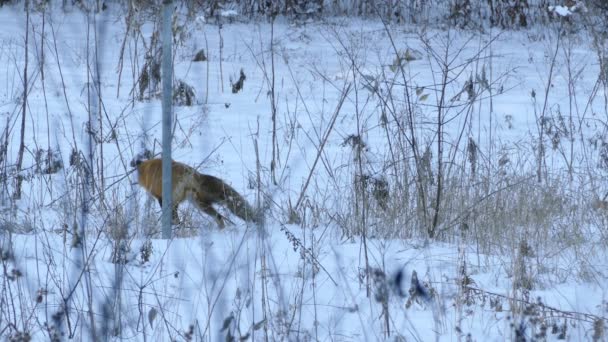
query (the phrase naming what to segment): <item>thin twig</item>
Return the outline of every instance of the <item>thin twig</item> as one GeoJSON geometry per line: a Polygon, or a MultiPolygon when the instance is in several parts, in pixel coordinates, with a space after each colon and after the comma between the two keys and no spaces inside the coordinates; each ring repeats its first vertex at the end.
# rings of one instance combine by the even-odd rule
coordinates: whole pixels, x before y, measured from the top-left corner
{"type": "Polygon", "coordinates": [[[296,203],[293,210],[296,212],[303,199],[317,164],[324,149],[324,147],[327,141],[335,123],[338,115],[344,102],[352,87],[352,83],[349,83],[343,88],[341,96],[335,111],[330,121],[329,126],[326,131],[320,143],[315,160],[311,168],[308,176],[305,182],[304,186],[296,203]]]}

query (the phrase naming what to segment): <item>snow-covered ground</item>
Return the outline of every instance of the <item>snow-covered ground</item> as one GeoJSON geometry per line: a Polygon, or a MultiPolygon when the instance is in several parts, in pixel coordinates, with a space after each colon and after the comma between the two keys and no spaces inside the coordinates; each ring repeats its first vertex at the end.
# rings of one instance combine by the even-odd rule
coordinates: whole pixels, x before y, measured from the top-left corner
{"type": "MultiPolygon", "coordinates": [[[[138,185],[130,161],[145,148],[161,152],[161,101],[148,89],[140,101],[139,76],[155,25],[149,14],[135,14],[127,26],[124,11],[116,7],[95,15],[72,10],[31,13],[27,48],[28,84],[21,200],[11,201],[21,136],[26,18],[21,6],[5,6],[0,9],[0,137],[8,143],[6,157],[0,164],[11,178],[2,187],[2,280],[0,306],[0,336],[8,340],[26,332],[36,340],[46,340],[58,333],[75,340],[218,340],[222,339],[351,341],[458,340],[496,341],[526,339],[601,340],[608,310],[606,212],[586,215],[606,191],[605,170],[600,168],[606,123],[605,90],[598,78],[600,67],[590,39],[581,34],[559,39],[555,29],[509,32],[442,31],[408,26],[384,26],[381,22],[339,18],[296,26],[281,17],[272,25],[264,21],[222,23],[177,16],[174,78],[195,87],[195,105],[175,107],[173,158],[224,179],[254,204],[260,189],[267,207],[263,228],[238,220],[223,230],[188,203],[179,208],[185,224],[176,228],[173,240],[160,240],[159,207],[138,185]],[[563,201],[561,218],[547,227],[526,216],[544,206],[510,212],[515,227],[473,226],[475,211],[467,210],[466,223],[458,211],[472,203],[447,208],[439,239],[429,239],[419,220],[384,220],[375,201],[365,219],[366,239],[352,225],[361,215],[355,208],[354,175],[391,175],[402,151],[412,137],[431,151],[429,166],[437,167],[437,112],[442,113],[445,168],[469,169],[471,140],[478,146],[479,173],[506,178],[491,183],[479,205],[499,191],[511,192],[513,175],[534,175],[539,133],[546,142],[541,187],[561,189],[542,201],[563,201]],[[81,213],[84,166],[90,148],[94,153],[92,205],[86,218],[81,213]],[[45,174],[36,169],[36,150],[58,150],[63,166],[56,174],[45,174]],[[276,98],[276,173],[272,176],[273,130],[271,98],[276,98]],[[230,91],[241,70],[247,75],[241,92],[230,91]],[[94,65],[97,57],[101,102],[97,102],[94,65]],[[198,50],[204,49],[208,61],[191,62],[198,50]],[[366,142],[359,160],[354,136],[366,142]],[[397,124],[415,121],[415,129],[401,131],[397,124]],[[397,116],[413,105],[411,121],[397,116]],[[460,233],[455,227],[469,224],[474,233],[460,233]],[[98,139],[90,146],[90,131],[98,139]],[[484,240],[471,237],[480,230],[484,240]],[[288,211],[296,206],[297,220],[288,211]],[[404,95],[403,81],[411,94],[404,95]]],[[[479,215],[514,207],[516,194],[479,215]]],[[[388,201],[395,212],[402,198],[388,201]]],[[[482,175],[457,189],[483,180],[482,175]]]]}

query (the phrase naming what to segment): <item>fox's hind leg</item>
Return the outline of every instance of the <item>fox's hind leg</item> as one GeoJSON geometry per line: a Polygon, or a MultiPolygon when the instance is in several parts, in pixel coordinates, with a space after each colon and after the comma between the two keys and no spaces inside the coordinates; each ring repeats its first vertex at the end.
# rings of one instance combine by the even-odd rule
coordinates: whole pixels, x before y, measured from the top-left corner
{"type": "Polygon", "coordinates": [[[177,205],[174,205],[172,209],[172,224],[176,225],[181,223],[179,218],[177,209],[178,209],[177,205]]]}
{"type": "MultiPolygon", "coordinates": [[[[177,205],[174,205],[172,209],[172,224],[176,225],[180,223],[180,222],[177,210],[177,205]]],[[[162,199],[163,198],[159,197],[157,199],[161,208],[161,213],[162,211],[162,199]]]]}
{"type": "Polygon", "coordinates": [[[222,215],[210,205],[204,204],[206,205],[201,205],[201,209],[206,213],[215,219],[215,220],[217,224],[220,229],[223,229],[225,226],[224,220],[222,215]]]}
{"type": "Polygon", "coordinates": [[[219,228],[222,229],[225,227],[224,217],[218,212],[216,210],[212,205],[213,201],[206,198],[205,194],[199,191],[192,194],[194,198],[192,198],[195,202],[198,208],[203,211],[210,216],[215,220],[219,228]]]}

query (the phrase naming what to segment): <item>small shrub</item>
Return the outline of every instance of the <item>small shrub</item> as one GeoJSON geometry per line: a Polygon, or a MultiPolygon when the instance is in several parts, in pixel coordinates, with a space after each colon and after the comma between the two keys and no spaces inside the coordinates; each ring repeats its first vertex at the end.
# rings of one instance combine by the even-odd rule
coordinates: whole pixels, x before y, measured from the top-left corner
{"type": "Polygon", "coordinates": [[[35,155],[35,172],[39,174],[54,174],[63,168],[63,162],[61,158],[60,152],[58,150],[44,149],[36,149],[34,153],[35,155]]]}
{"type": "Polygon", "coordinates": [[[202,62],[207,61],[207,57],[205,53],[204,49],[202,49],[198,51],[193,59],[193,62],[202,62]]]}
{"type": "Polygon", "coordinates": [[[241,90],[243,89],[245,78],[246,80],[246,77],[243,70],[241,68],[239,79],[235,82],[233,84],[231,80],[232,93],[237,93],[241,90]]]}
{"type": "Polygon", "coordinates": [[[174,105],[181,106],[192,106],[195,102],[195,95],[194,88],[182,80],[179,80],[177,85],[174,89],[173,101],[174,105]]]}

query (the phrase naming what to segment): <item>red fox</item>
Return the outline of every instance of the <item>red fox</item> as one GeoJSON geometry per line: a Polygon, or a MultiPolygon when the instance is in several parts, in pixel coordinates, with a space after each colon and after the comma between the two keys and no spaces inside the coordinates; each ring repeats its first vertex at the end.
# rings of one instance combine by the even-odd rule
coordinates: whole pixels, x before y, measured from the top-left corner
{"type": "MultiPolygon", "coordinates": [[[[180,203],[187,199],[191,199],[196,204],[198,208],[214,218],[220,228],[225,226],[223,216],[214,209],[212,204],[216,203],[224,205],[233,213],[244,220],[252,222],[258,221],[255,211],[247,201],[235,190],[219,178],[213,176],[200,173],[188,165],[172,161],[172,218],[174,224],[179,223],[177,208],[180,203]]],[[[162,209],[162,159],[152,159],[143,161],[138,159],[135,163],[138,170],[138,183],[157,199],[162,209]]]]}

